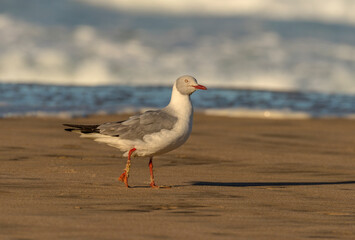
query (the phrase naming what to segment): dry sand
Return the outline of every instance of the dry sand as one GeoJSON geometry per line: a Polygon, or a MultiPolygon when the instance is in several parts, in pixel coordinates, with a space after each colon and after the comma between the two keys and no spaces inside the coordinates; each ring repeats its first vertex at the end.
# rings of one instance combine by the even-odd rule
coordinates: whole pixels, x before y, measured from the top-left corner
{"type": "MultiPolygon", "coordinates": [[[[0,119],[0,179],[0,239],[297,239],[355,239],[355,120],[281,120],[239,119],[205,116],[196,114],[192,135],[186,144],[179,149],[154,159],[156,184],[171,185],[171,189],[148,189],[149,179],[148,159],[141,158],[132,160],[130,184],[135,187],[128,189],[118,180],[126,161],[116,149],[80,137],[76,134],[63,131],[61,124],[68,121],[59,119],[44,119],[28,118],[0,119]]],[[[69,121],[77,123],[99,123],[122,119],[127,116],[97,116],[69,121]]]]}

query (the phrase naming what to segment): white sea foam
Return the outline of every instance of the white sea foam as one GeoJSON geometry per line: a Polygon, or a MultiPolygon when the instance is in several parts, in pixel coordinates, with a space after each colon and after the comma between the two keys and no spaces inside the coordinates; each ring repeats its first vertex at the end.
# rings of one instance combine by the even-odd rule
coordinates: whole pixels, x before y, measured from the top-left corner
{"type": "Polygon", "coordinates": [[[17,113],[12,113],[4,114],[3,117],[6,118],[18,118],[27,117],[46,118],[54,118],[67,119],[71,119],[74,117],[80,116],[83,114],[79,112],[69,112],[65,111],[61,112],[55,112],[35,111],[31,111],[33,112],[17,113]]]}
{"type": "Polygon", "coordinates": [[[345,117],[345,118],[353,120],[355,120],[355,114],[350,114],[345,117]]]}
{"type": "MultiPolygon", "coordinates": [[[[226,108],[224,109],[197,109],[196,112],[204,114],[210,116],[215,116],[237,118],[249,118],[268,119],[291,120],[302,120],[314,118],[311,115],[305,112],[294,112],[286,110],[267,110],[259,109],[261,110],[251,109],[232,109],[226,108]]],[[[19,113],[6,114],[2,117],[7,118],[32,117],[43,118],[50,118],[71,119],[75,117],[80,117],[84,115],[79,112],[73,112],[65,111],[57,112],[31,111],[33,112],[19,113]]],[[[117,112],[114,114],[126,114],[133,115],[138,113],[142,113],[148,110],[152,110],[154,108],[127,108],[117,112]]],[[[316,117],[321,119],[336,118],[347,119],[351,120],[355,120],[355,114],[349,114],[344,116],[328,116],[316,117]]],[[[98,111],[92,115],[105,115],[112,114],[105,111],[98,111]]]]}
{"type": "Polygon", "coordinates": [[[355,15],[353,14],[355,10],[355,2],[352,0],[329,0],[325,1],[313,0],[281,0],[225,0],[221,1],[209,0],[172,0],[168,1],[164,0],[153,0],[149,1],[133,0],[126,0],[122,1],[112,0],[103,0],[99,1],[93,0],[77,0],[77,1],[93,5],[116,10],[122,12],[128,12],[150,14],[158,15],[195,16],[233,16],[248,15],[278,19],[287,19],[312,20],[355,24],[355,15]]]}
{"type": "Polygon", "coordinates": [[[267,110],[261,109],[263,110],[251,109],[231,109],[225,108],[227,109],[207,109],[203,111],[201,111],[207,115],[218,116],[232,117],[241,118],[252,118],[275,119],[307,119],[311,118],[311,115],[307,113],[303,112],[294,112],[286,110],[267,110]]]}
{"type": "MultiPolygon", "coordinates": [[[[110,15],[115,8],[119,19],[121,12],[131,13],[128,20],[117,21],[114,25],[107,26],[106,18],[100,22],[105,12],[97,18],[93,17],[94,24],[65,24],[59,21],[49,25],[23,19],[21,14],[0,14],[0,30],[2,37],[0,44],[0,81],[15,83],[38,83],[66,85],[88,85],[92,86],[116,84],[143,85],[171,85],[175,78],[183,74],[191,74],[208,86],[249,88],[256,89],[290,90],[346,93],[355,94],[354,70],[355,66],[355,49],[353,29],[346,24],[355,24],[355,2],[343,0],[330,0],[325,4],[321,1],[294,1],[260,0],[238,1],[231,0],[219,1],[208,0],[186,1],[171,1],[155,0],[151,2],[102,0],[104,1],[78,0],[76,2],[84,3],[80,11],[85,15],[85,3],[89,6],[98,6],[109,9],[110,15]],[[326,24],[314,29],[300,20],[343,24],[335,27],[326,24]],[[148,18],[146,25],[136,19],[147,14],[155,17],[161,13],[165,16],[160,20],[148,18]],[[242,20],[229,19],[224,16],[245,16],[242,20]],[[204,19],[194,18],[188,22],[182,16],[195,17],[199,15],[204,19]],[[277,19],[277,22],[265,23],[264,19],[277,19]],[[167,21],[171,16],[175,16],[173,23],[167,21]],[[334,28],[338,37],[334,37],[334,28]],[[216,21],[215,16],[221,16],[216,21]],[[313,6],[310,11],[309,4],[313,6]]],[[[49,15],[56,14],[57,10],[41,6],[49,15]]],[[[74,4],[74,0],[65,4],[74,4]]]]}

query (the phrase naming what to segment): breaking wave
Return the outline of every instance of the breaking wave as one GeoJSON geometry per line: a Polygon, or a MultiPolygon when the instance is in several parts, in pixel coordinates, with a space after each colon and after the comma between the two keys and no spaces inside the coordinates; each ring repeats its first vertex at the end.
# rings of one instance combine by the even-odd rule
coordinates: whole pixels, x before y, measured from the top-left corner
{"type": "Polygon", "coordinates": [[[264,1],[270,5],[255,1],[247,1],[244,5],[239,1],[225,1],[230,8],[220,8],[216,1],[208,1],[212,4],[198,15],[194,4],[190,5],[191,11],[186,11],[187,1],[173,1],[175,7],[167,7],[164,1],[154,1],[158,8],[143,10],[145,6],[134,1],[93,1],[89,0],[71,1],[62,1],[50,4],[43,0],[38,0],[35,5],[21,6],[17,5],[11,6],[0,3],[0,30],[2,37],[0,44],[0,81],[11,83],[39,83],[43,84],[92,86],[105,85],[170,85],[179,75],[192,74],[204,85],[227,88],[233,87],[255,89],[310,91],[355,94],[355,23],[355,18],[351,9],[355,9],[355,4],[349,5],[349,1],[329,1],[340,10],[330,15],[329,4],[320,5],[313,16],[305,7],[307,1],[291,1],[292,8],[277,1],[264,1]],[[34,13],[39,10],[47,14],[38,16],[34,13]],[[233,2],[240,2],[237,9],[233,2]],[[259,17],[254,16],[261,12],[265,12],[259,17]],[[285,9],[290,13],[283,16],[285,9]],[[71,11],[63,13],[69,7],[71,11]]]}

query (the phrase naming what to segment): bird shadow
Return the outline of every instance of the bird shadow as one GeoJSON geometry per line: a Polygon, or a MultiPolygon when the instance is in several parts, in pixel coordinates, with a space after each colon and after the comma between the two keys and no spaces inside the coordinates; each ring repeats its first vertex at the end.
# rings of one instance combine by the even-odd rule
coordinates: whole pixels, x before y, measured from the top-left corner
{"type": "MultiPolygon", "coordinates": [[[[209,186],[214,187],[212,186],[225,187],[275,187],[298,186],[310,186],[333,185],[338,185],[355,184],[355,181],[348,181],[326,182],[219,182],[197,181],[192,181],[182,185],[174,185],[164,186],[163,187],[158,189],[170,189],[179,187],[198,186],[209,186]]],[[[139,189],[148,189],[152,188],[148,185],[137,185],[135,186],[131,186],[128,188],[139,189]]]]}
{"type": "MultiPolygon", "coordinates": [[[[173,188],[182,187],[191,186],[189,185],[167,185],[169,186],[164,185],[160,185],[160,187],[156,189],[169,189],[173,188]]],[[[152,188],[148,185],[137,185],[135,186],[131,186],[128,188],[137,189],[150,189],[152,188]]]]}
{"type": "Polygon", "coordinates": [[[195,186],[209,186],[230,187],[262,187],[283,186],[311,186],[330,185],[340,185],[351,184],[355,184],[355,181],[349,181],[327,182],[218,182],[198,181],[197,181],[190,182],[190,185],[195,186]]]}

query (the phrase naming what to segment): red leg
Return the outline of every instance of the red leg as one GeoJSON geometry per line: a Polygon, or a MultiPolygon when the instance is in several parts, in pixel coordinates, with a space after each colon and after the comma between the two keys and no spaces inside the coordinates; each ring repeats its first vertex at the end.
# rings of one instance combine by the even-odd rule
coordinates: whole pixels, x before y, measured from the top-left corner
{"type": "Polygon", "coordinates": [[[150,185],[152,188],[158,188],[160,187],[156,185],[154,180],[153,169],[153,165],[152,161],[153,157],[151,157],[149,162],[150,176],[150,182],[151,180],[150,185]]]}
{"type": "Polygon", "coordinates": [[[126,165],[126,167],[124,171],[121,175],[118,180],[124,182],[127,188],[128,186],[129,188],[128,181],[130,166],[130,162],[132,153],[136,150],[136,148],[132,148],[129,152],[128,155],[128,159],[126,165]]]}

